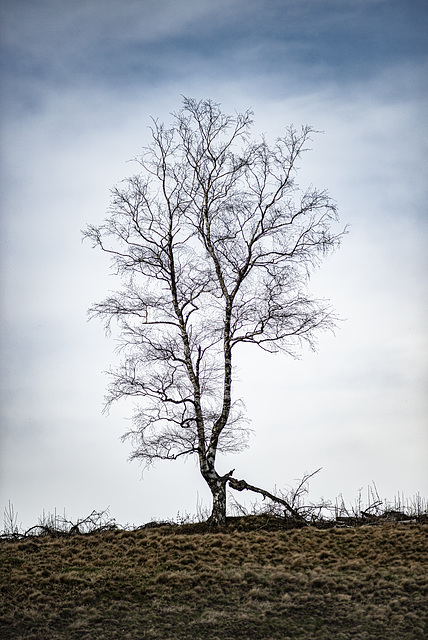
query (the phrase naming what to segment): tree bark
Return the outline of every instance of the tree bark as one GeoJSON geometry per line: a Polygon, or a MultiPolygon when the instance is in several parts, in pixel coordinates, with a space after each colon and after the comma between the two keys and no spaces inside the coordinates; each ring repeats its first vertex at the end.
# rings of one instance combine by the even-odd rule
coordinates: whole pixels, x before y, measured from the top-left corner
{"type": "Polygon", "coordinates": [[[210,486],[212,497],[212,511],[210,516],[208,520],[208,524],[217,526],[220,525],[224,525],[226,522],[226,487],[225,483],[220,482],[210,486]]]}
{"type": "Polygon", "coordinates": [[[222,525],[226,524],[226,485],[233,474],[234,469],[224,476],[220,476],[214,471],[211,475],[204,477],[209,486],[212,494],[212,498],[213,502],[212,507],[212,513],[208,519],[207,523],[214,526],[222,525]]]}

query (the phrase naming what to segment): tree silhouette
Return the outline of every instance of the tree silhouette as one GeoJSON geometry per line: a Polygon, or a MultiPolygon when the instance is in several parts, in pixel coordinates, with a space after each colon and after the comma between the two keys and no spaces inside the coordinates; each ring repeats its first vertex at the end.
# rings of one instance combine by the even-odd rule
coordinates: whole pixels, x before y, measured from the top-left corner
{"type": "Polygon", "coordinates": [[[328,305],[306,293],[309,274],[325,254],[339,245],[343,232],[333,233],[331,226],[337,219],[337,208],[326,192],[311,187],[302,193],[295,182],[296,164],[314,130],[306,126],[299,131],[289,126],[271,147],[264,138],[251,142],[252,112],[227,116],[213,101],[184,98],[183,108],[174,115],[170,129],[154,120],[151,129],[151,143],[137,159],[138,172],[113,189],[109,215],[101,226],[89,225],[83,235],[111,256],[113,267],[122,280],[123,289],[90,308],[90,315],[104,319],[107,331],[117,321],[123,361],[112,373],[106,405],[127,396],[141,399],[132,422],[133,427],[123,437],[133,439],[133,456],[149,464],[157,459],[171,460],[190,455],[198,456],[200,471],[212,493],[213,505],[210,523],[223,524],[226,516],[226,484],[241,490],[246,483],[233,478],[234,470],[221,476],[216,467],[217,453],[239,452],[246,445],[248,432],[239,400],[232,397],[232,357],[237,345],[252,344],[270,352],[295,353],[303,341],[314,347],[316,332],[334,327],[334,317],[328,305]]]}

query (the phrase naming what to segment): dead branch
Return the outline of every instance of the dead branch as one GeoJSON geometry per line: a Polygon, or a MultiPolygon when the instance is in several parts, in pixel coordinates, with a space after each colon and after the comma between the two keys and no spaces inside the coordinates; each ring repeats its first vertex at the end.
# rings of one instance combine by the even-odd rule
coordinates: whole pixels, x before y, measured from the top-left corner
{"type": "Polygon", "coordinates": [[[297,511],[285,500],[276,496],[269,492],[263,489],[254,486],[249,484],[244,480],[238,480],[230,477],[229,482],[229,486],[233,489],[237,491],[249,490],[262,495],[262,496],[280,504],[286,508],[286,509],[293,517],[302,522],[306,522],[305,518],[297,511]]]}

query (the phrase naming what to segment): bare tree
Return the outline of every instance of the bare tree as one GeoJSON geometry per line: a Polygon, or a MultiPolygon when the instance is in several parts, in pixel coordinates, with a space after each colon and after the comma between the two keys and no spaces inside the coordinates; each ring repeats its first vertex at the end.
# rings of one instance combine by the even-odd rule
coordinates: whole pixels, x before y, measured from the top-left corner
{"type": "Polygon", "coordinates": [[[101,226],[89,225],[83,235],[111,256],[112,263],[123,284],[122,290],[90,308],[90,315],[104,319],[108,331],[113,320],[118,323],[123,362],[112,373],[106,405],[128,396],[142,399],[133,417],[133,428],[123,436],[134,442],[133,456],[149,464],[157,459],[174,460],[182,456],[197,455],[201,474],[212,492],[213,506],[210,520],[214,525],[226,521],[226,487],[235,470],[221,475],[215,466],[218,452],[237,452],[246,446],[248,432],[239,401],[232,398],[232,356],[237,346],[250,343],[270,352],[281,351],[293,355],[303,341],[313,346],[316,332],[333,327],[334,317],[326,302],[311,298],[305,290],[310,272],[325,254],[337,247],[344,233],[332,233],[331,226],[337,219],[336,206],[326,192],[311,187],[302,193],[295,183],[296,164],[303,152],[313,130],[307,126],[298,131],[291,127],[270,147],[264,138],[251,142],[252,112],[226,116],[215,102],[185,98],[182,109],[174,114],[171,128],[153,120],[150,144],[137,159],[140,171],[113,189],[109,215],[101,226]]]}

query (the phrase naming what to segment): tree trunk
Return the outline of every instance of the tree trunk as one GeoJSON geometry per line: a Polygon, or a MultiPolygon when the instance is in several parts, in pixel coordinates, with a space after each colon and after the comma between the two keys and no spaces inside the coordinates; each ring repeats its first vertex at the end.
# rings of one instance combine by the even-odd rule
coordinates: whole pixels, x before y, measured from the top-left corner
{"type": "Polygon", "coordinates": [[[224,525],[226,522],[226,482],[219,478],[216,483],[211,484],[210,488],[212,495],[213,502],[212,507],[212,512],[208,520],[209,525],[224,525]]]}
{"type": "Polygon", "coordinates": [[[223,476],[220,476],[214,471],[208,474],[204,474],[204,478],[209,486],[213,499],[212,512],[207,522],[208,524],[216,526],[226,524],[226,486],[234,471],[233,470],[223,476]]]}

